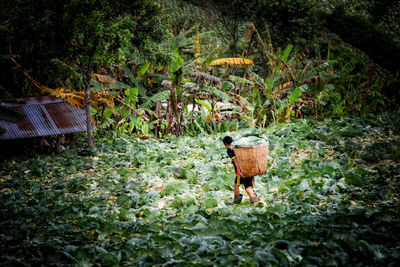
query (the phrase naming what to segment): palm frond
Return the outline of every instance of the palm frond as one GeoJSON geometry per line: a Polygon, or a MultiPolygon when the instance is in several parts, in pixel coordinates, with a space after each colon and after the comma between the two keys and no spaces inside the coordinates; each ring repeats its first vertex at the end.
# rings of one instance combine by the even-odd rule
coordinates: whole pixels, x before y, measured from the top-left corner
{"type": "Polygon", "coordinates": [[[279,53],[279,57],[285,62],[289,61],[288,60],[288,58],[293,48],[293,45],[289,44],[290,45],[287,45],[283,51],[279,53]]]}
{"type": "Polygon", "coordinates": [[[219,78],[209,74],[202,72],[194,72],[187,74],[191,77],[193,77],[199,80],[206,80],[214,84],[218,84],[222,82],[221,81],[219,78]]]}
{"type": "Polygon", "coordinates": [[[225,90],[229,91],[235,89],[235,85],[232,83],[228,81],[223,81],[222,84],[222,88],[225,90]]]}
{"type": "Polygon", "coordinates": [[[301,77],[301,81],[303,82],[313,78],[319,75],[325,70],[329,68],[330,66],[329,62],[324,62],[324,63],[319,65],[316,67],[312,68],[301,77]]]}
{"type": "Polygon", "coordinates": [[[199,88],[199,84],[190,82],[186,82],[188,83],[183,84],[183,86],[185,89],[194,90],[199,88]]]}
{"type": "Polygon", "coordinates": [[[212,86],[201,86],[200,90],[206,91],[213,95],[214,95],[226,101],[231,101],[231,98],[224,92],[212,86]]]}
{"type": "Polygon", "coordinates": [[[197,99],[195,101],[196,103],[201,105],[204,106],[210,113],[212,110],[211,105],[208,103],[204,101],[197,99]]]}
{"type": "Polygon", "coordinates": [[[151,76],[153,78],[155,82],[159,83],[163,81],[164,80],[168,80],[169,78],[170,77],[165,75],[154,73],[152,73],[151,76]]]}
{"type": "Polygon", "coordinates": [[[246,84],[253,85],[254,83],[254,82],[244,78],[238,76],[232,75],[230,75],[229,78],[229,80],[237,84],[241,84],[242,85],[246,84]]]}
{"type": "Polygon", "coordinates": [[[250,70],[249,69],[249,74],[253,77],[257,84],[263,88],[265,88],[265,83],[264,79],[262,79],[259,75],[254,72],[250,70]]]}
{"type": "Polygon", "coordinates": [[[133,86],[128,84],[117,81],[116,82],[116,83],[110,85],[109,88],[112,89],[125,89],[132,88],[133,86]]]}
{"type": "Polygon", "coordinates": [[[147,99],[144,103],[140,105],[140,108],[144,108],[148,109],[154,106],[158,99],[159,100],[168,100],[170,95],[170,90],[164,90],[148,98],[147,99]]]}

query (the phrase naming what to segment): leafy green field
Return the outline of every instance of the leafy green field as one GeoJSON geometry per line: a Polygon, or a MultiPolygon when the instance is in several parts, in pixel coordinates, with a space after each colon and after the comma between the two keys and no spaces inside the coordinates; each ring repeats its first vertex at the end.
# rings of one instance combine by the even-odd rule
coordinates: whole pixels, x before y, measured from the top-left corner
{"type": "MultiPolygon", "coordinates": [[[[234,173],[221,141],[224,134],[196,137],[167,137],[161,140],[142,140],[126,137],[98,140],[94,157],[79,156],[79,149],[71,150],[58,155],[43,156],[25,161],[7,161],[0,164],[0,265],[109,265],[219,265],[264,266],[309,265],[396,266],[400,261],[400,209],[399,190],[400,168],[400,113],[396,112],[391,114],[318,122],[311,120],[298,120],[290,124],[280,124],[264,130],[252,129],[270,141],[269,166],[267,174],[256,177],[256,190],[261,201],[255,206],[250,203],[246,195],[241,205],[232,206],[225,204],[232,198],[234,173]]],[[[229,133],[234,137],[241,133],[229,133]]]]}

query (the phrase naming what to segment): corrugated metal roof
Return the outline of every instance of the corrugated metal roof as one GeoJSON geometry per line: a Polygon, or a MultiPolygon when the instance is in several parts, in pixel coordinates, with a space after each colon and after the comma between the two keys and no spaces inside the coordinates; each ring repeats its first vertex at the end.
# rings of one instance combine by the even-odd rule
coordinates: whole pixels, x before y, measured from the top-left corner
{"type": "MultiPolygon", "coordinates": [[[[62,134],[86,131],[86,119],[85,110],[74,107],[58,98],[47,96],[43,96],[41,97],[34,97],[3,101],[0,104],[8,108],[19,112],[25,115],[24,118],[15,123],[0,120],[0,125],[7,130],[3,135],[0,135],[1,140],[26,138],[33,137],[62,134]]],[[[96,130],[95,125],[93,130],[96,130]]]]}

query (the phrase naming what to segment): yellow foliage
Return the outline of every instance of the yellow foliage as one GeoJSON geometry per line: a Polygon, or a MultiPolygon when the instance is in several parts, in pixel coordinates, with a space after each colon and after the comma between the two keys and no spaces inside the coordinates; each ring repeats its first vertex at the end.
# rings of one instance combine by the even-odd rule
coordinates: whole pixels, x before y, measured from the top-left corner
{"type": "MultiPolygon", "coordinates": [[[[40,90],[41,94],[48,94],[62,99],[66,101],[73,106],[80,108],[84,108],[85,91],[75,91],[70,89],[60,88],[53,89],[45,86],[36,81],[29,76],[27,76],[32,83],[40,90]]],[[[93,91],[90,95],[90,103],[94,108],[98,108],[99,106],[112,107],[114,106],[114,97],[109,93],[105,91],[93,91]]]]}
{"type": "MultiPolygon", "coordinates": [[[[307,54],[303,51],[301,52],[300,52],[297,54],[295,59],[292,64],[294,65],[295,64],[298,62],[300,62],[306,55],[307,54]]],[[[307,52],[308,52],[308,49],[304,50],[307,52]]]]}
{"type": "MultiPolygon", "coordinates": [[[[76,107],[80,108],[84,108],[85,91],[75,91],[70,89],[60,88],[53,89],[49,88],[44,89],[46,90],[42,90],[42,93],[47,93],[62,99],[66,101],[70,104],[76,107]]],[[[93,91],[90,95],[90,103],[94,108],[98,108],[99,106],[112,107],[114,106],[114,97],[107,92],[101,91],[93,91]]]]}
{"type": "Polygon", "coordinates": [[[210,64],[211,66],[220,67],[245,67],[249,66],[253,64],[253,61],[248,59],[240,58],[221,58],[223,59],[218,59],[211,62],[210,64]]]}
{"type": "Polygon", "coordinates": [[[286,108],[285,121],[290,121],[291,110],[288,105],[286,108]]]}
{"type": "Polygon", "coordinates": [[[217,113],[213,114],[215,115],[211,114],[206,117],[205,121],[209,123],[213,117],[214,119],[215,117],[215,120],[217,123],[220,122],[220,117],[217,113]]]}
{"type": "Polygon", "coordinates": [[[292,81],[289,81],[277,87],[278,90],[282,90],[287,88],[291,86],[293,83],[292,81]]]}

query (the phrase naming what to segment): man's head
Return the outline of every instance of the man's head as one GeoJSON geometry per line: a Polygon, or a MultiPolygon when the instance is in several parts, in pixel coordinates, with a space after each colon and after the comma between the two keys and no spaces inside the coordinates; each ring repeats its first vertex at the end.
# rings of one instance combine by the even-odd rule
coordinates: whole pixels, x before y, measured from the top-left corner
{"type": "Polygon", "coordinates": [[[225,136],[222,141],[223,141],[223,142],[225,146],[229,146],[232,145],[233,141],[232,137],[230,136],[225,136]]]}

